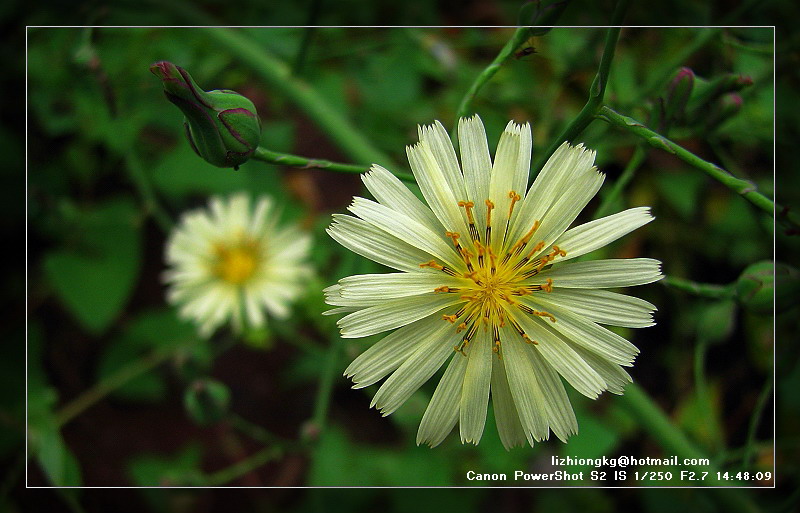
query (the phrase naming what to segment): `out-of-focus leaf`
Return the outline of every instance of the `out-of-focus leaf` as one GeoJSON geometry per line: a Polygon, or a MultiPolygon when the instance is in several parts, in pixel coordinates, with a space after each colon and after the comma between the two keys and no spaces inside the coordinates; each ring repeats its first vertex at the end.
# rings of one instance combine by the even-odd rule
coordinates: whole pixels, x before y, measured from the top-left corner
{"type": "Polygon", "coordinates": [[[680,171],[676,170],[668,173],[659,173],[656,177],[656,184],[663,199],[685,220],[691,220],[697,209],[700,194],[706,181],[706,177],[702,174],[694,170],[680,171]]]}
{"type": "Polygon", "coordinates": [[[132,202],[121,199],[107,202],[86,213],[80,221],[82,229],[77,247],[60,249],[51,252],[44,258],[44,270],[47,278],[64,305],[90,333],[99,334],[105,331],[124,306],[138,276],[140,255],[140,242],[138,232],[139,216],[132,202]]]}
{"type": "Polygon", "coordinates": [[[43,342],[40,329],[35,325],[29,330],[28,351],[29,356],[27,419],[29,449],[41,467],[50,483],[55,486],[81,486],[82,482],[80,466],[75,456],[65,444],[56,421],[54,410],[57,399],[57,392],[48,382],[41,364],[43,342]]]}
{"type": "Polygon", "coordinates": [[[676,413],[678,423],[697,440],[707,447],[715,448],[724,446],[725,434],[721,424],[720,417],[722,407],[719,386],[709,383],[706,394],[689,393],[678,406],[676,413]]]}
{"type": "Polygon", "coordinates": [[[736,303],[732,300],[720,300],[707,305],[701,308],[697,328],[698,337],[702,338],[709,342],[721,342],[727,339],[733,331],[736,320],[736,303]]]}
{"type": "Polygon", "coordinates": [[[128,472],[136,486],[189,486],[198,484],[203,476],[200,469],[201,457],[201,450],[197,445],[189,444],[172,456],[142,455],[137,456],[130,461],[128,467],[128,472]]]}

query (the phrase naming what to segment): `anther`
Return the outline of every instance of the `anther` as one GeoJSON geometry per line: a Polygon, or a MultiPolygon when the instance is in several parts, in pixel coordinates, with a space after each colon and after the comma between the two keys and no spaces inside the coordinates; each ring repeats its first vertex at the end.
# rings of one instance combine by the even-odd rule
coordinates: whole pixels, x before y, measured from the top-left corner
{"type": "Polygon", "coordinates": [[[428,267],[433,268],[439,270],[443,270],[444,268],[434,260],[432,260],[426,263],[420,264],[419,263],[419,267],[422,268],[428,267]]]}
{"type": "Polygon", "coordinates": [[[457,316],[455,315],[446,315],[446,314],[442,316],[442,319],[454,324],[456,321],[457,320],[457,316]]]}
{"type": "Polygon", "coordinates": [[[486,230],[486,244],[487,246],[491,244],[491,215],[492,211],[495,207],[494,203],[490,200],[486,198],[485,203],[487,207],[486,230]]]}
{"type": "Polygon", "coordinates": [[[546,283],[542,285],[540,285],[541,289],[548,293],[552,292],[552,285],[553,281],[551,278],[547,278],[546,283]]]}
{"type": "Polygon", "coordinates": [[[442,286],[434,289],[434,293],[441,293],[439,292],[445,293],[454,292],[454,290],[447,286],[442,286]]]}
{"type": "Polygon", "coordinates": [[[510,192],[509,190],[508,196],[511,200],[508,217],[510,221],[510,219],[516,202],[520,201],[521,197],[520,195],[515,192],[516,191],[511,190],[510,192]]]}

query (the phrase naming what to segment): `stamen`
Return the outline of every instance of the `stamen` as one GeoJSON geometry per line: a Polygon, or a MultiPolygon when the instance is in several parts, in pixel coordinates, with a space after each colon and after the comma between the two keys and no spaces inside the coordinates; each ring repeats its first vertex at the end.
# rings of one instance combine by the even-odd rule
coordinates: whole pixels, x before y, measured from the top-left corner
{"type": "Polygon", "coordinates": [[[447,321],[453,324],[456,322],[457,318],[457,316],[455,315],[446,315],[446,314],[442,316],[442,319],[447,321]]]}
{"type": "Polygon", "coordinates": [[[533,235],[540,225],[540,221],[536,220],[531,228],[509,251],[509,252],[504,259],[504,263],[514,254],[519,254],[527,244],[533,235]]]}
{"type": "Polygon", "coordinates": [[[447,286],[442,286],[434,289],[434,293],[443,293],[458,292],[459,289],[455,288],[451,288],[447,286]]]}
{"type": "Polygon", "coordinates": [[[492,211],[495,207],[494,203],[490,200],[486,198],[485,203],[487,207],[486,230],[486,244],[488,247],[491,243],[491,215],[492,211]]]}
{"type": "Polygon", "coordinates": [[[422,268],[428,267],[433,268],[439,270],[443,270],[443,267],[434,260],[432,260],[426,263],[420,264],[419,263],[419,267],[422,268]]]}
{"type": "Polygon", "coordinates": [[[521,196],[515,192],[516,191],[510,190],[508,196],[511,200],[510,206],[509,208],[508,219],[510,220],[516,202],[520,201],[521,200],[521,196]]]}
{"type": "Polygon", "coordinates": [[[479,240],[479,235],[476,227],[474,218],[471,210],[474,206],[474,203],[470,201],[459,201],[458,206],[464,208],[467,216],[470,236],[473,241],[479,240]]]}

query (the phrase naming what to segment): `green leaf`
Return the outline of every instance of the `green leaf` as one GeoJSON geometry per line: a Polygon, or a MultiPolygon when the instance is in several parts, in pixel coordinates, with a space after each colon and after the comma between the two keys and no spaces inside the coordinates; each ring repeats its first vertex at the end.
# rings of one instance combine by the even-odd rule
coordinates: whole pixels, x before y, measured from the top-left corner
{"type": "Polygon", "coordinates": [[[134,457],[129,464],[128,471],[136,486],[164,486],[189,485],[199,483],[202,476],[200,468],[201,458],[201,449],[193,444],[189,444],[173,456],[164,456],[148,454],[134,457]]]}
{"type": "Polygon", "coordinates": [[[81,486],[82,482],[79,462],[65,444],[55,419],[54,409],[58,398],[56,390],[48,383],[44,369],[41,364],[42,354],[42,337],[41,330],[37,324],[32,324],[29,329],[28,348],[29,367],[28,372],[28,389],[27,418],[29,450],[39,464],[48,480],[55,486],[81,486]]]}
{"type": "Polygon", "coordinates": [[[87,331],[96,335],[103,334],[125,305],[138,275],[140,256],[140,243],[138,231],[139,216],[134,204],[127,199],[109,201],[84,214],[79,222],[80,230],[77,247],[59,249],[51,252],[44,259],[44,273],[61,301],[87,331]]]}

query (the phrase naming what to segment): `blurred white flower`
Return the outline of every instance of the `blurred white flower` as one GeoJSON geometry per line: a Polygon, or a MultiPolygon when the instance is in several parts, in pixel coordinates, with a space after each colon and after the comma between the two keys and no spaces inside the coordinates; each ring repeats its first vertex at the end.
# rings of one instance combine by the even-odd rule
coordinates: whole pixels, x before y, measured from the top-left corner
{"type": "Polygon", "coordinates": [[[303,280],[310,275],[310,267],[305,263],[310,246],[310,237],[293,226],[278,226],[278,216],[269,197],[260,197],[253,209],[248,195],[238,194],[228,198],[212,197],[207,207],[185,213],[169,238],[166,247],[166,259],[169,269],[163,274],[168,286],[167,301],[179,307],[179,315],[196,323],[202,336],[208,336],[230,319],[235,330],[239,331],[244,327],[257,328],[266,325],[265,309],[268,314],[281,318],[288,315],[291,302],[303,291],[303,280]]]}
{"type": "Polygon", "coordinates": [[[526,194],[532,146],[530,127],[509,123],[501,138],[492,164],[482,121],[477,116],[459,121],[460,166],[448,135],[440,123],[419,128],[420,143],[407,148],[409,160],[427,206],[386,169],[376,165],[362,178],[377,202],[356,197],[349,209],[356,217],[336,214],[328,232],[337,241],[358,254],[402,272],[347,277],[325,290],[327,303],[338,307],[329,313],[349,313],[338,322],[344,338],[363,337],[399,328],[355,359],[345,372],[359,389],[375,383],[390,374],[373,398],[372,405],[388,416],[450,360],[421,421],[417,442],[437,446],[458,422],[462,442],[478,443],[483,433],[490,390],[499,434],[505,447],[548,439],[550,430],[563,441],[577,431],[577,422],[560,376],[581,393],[593,399],[606,390],[620,395],[630,378],[621,366],[631,366],[639,350],[624,338],[599,325],[641,327],[652,326],[653,305],[641,299],[601,289],[645,284],[661,279],[660,262],[645,258],[566,262],[604,246],[652,220],[648,207],[634,208],[567,230],[599,189],[605,177],[594,168],[594,152],[564,143],[548,161],[526,194]]]}

